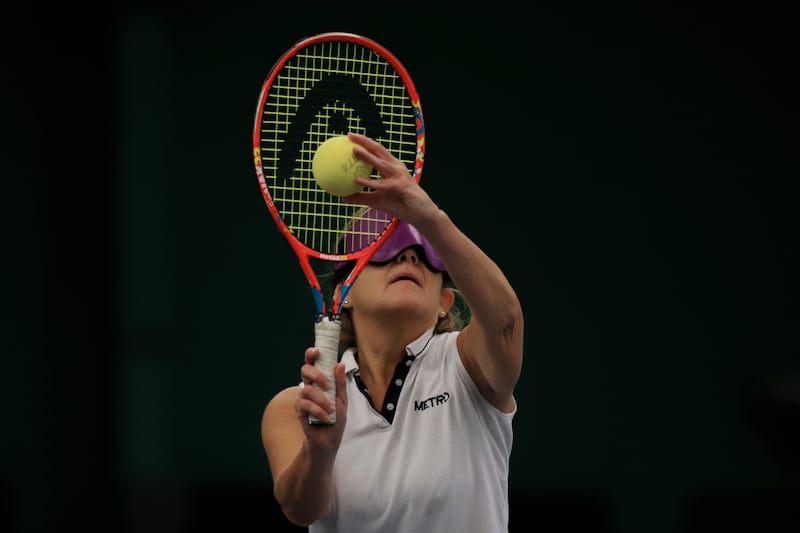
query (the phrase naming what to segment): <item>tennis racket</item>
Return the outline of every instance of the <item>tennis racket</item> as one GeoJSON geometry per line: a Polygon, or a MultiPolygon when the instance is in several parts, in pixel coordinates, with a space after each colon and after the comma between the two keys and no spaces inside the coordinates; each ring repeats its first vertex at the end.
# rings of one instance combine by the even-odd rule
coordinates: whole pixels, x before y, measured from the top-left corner
{"type": "MultiPolygon", "coordinates": [[[[321,352],[316,364],[335,385],[334,370],[339,354],[340,305],[370,258],[393,231],[398,221],[387,214],[362,205],[345,203],[318,187],[312,174],[312,160],[317,147],[329,138],[353,132],[363,134],[379,142],[407,166],[413,179],[419,183],[424,160],[424,123],[418,94],[406,69],[387,49],[372,40],[356,34],[332,32],[319,34],[300,40],[280,57],[270,71],[260,92],[253,133],[253,151],[256,173],[263,198],[278,228],[293,250],[310,287],[316,307],[315,324],[315,345],[321,352]],[[319,281],[332,278],[333,262],[356,261],[336,298],[332,283],[322,285],[319,281]]],[[[335,406],[335,386],[325,393],[335,406]]],[[[315,424],[326,423],[312,416],[308,422],[315,424]]],[[[370,179],[380,179],[379,172],[373,171],[370,179]]],[[[336,422],[334,413],[329,423],[336,422]]]]}

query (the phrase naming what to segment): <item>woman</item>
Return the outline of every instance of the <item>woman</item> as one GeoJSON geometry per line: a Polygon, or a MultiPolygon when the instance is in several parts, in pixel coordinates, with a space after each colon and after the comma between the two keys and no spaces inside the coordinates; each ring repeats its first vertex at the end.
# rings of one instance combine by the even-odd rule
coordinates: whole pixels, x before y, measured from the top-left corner
{"type": "Polygon", "coordinates": [[[343,340],[348,346],[336,368],[336,406],[310,383],[327,389],[331,384],[313,365],[319,351],[308,347],[301,371],[302,384],[282,390],[267,404],[262,421],[262,438],[274,481],[274,493],[289,521],[309,528],[310,533],[374,531],[480,532],[508,531],[508,471],[512,440],[512,419],[517,409],[513,393],[521,371],[524,323],[521,307],[515,292],[498,266],[450,220],[410,175],[405,165],[371,138],[351,133],[354,155],[379,171],[383,179],[356,178],[359,183],[372,189],[343,199],[386,212],[403,221],[350,289],[343,306],[343,340]],[[469,323],[461,329],[452,330],[457,292],[470,311],[469,323]],[[308,424],[309,414],[324,420],[335,411],[336,424],[308,424]]]}

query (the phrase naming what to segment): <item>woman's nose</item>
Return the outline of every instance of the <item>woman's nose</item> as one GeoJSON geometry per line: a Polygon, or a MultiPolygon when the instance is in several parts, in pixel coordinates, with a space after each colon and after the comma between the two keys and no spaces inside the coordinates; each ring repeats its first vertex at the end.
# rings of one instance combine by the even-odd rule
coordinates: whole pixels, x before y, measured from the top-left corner
{"type": "Polygon", "coordinates": [[[418,264],[420,261],[419,257],[416,251],[412,248],[408,248],[399,253],[395,260],[399,263],[409,261],[413,264],[418,264]]]}

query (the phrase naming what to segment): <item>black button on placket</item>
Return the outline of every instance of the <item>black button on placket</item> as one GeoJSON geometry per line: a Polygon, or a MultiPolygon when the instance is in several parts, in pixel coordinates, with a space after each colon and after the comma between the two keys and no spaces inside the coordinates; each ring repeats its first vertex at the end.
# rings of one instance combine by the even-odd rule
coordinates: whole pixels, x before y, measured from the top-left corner
{"type": "MultiPolygon", "coordinates": [[[[380,413],[390,424],[393,421],[400,393],[411,366],[416,357],[415,355],[406,355],[406,357],[397,364],[392,378],[388,386],[380,413]]],[[[365,396],[373,408],[375,408],[374,404],[368,389],[361,379],[359,370],[354,375],[358,388],[365,396]]]]}

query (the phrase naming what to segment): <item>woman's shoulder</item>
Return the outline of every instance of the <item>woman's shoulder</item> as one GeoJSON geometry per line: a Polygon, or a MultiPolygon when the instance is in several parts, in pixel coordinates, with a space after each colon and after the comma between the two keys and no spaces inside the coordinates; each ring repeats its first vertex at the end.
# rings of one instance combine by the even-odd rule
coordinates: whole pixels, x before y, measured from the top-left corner
{"type": "Polygon", "coordinates": [[[298,397],[300,389],[300,385],[295,385],[293,386],[287,387],[273,396],[267,404],[265,408],[264,416],[268,418],[271,414],[284,413],[287,409],[294,411],[294,404],[298,397]]]}

